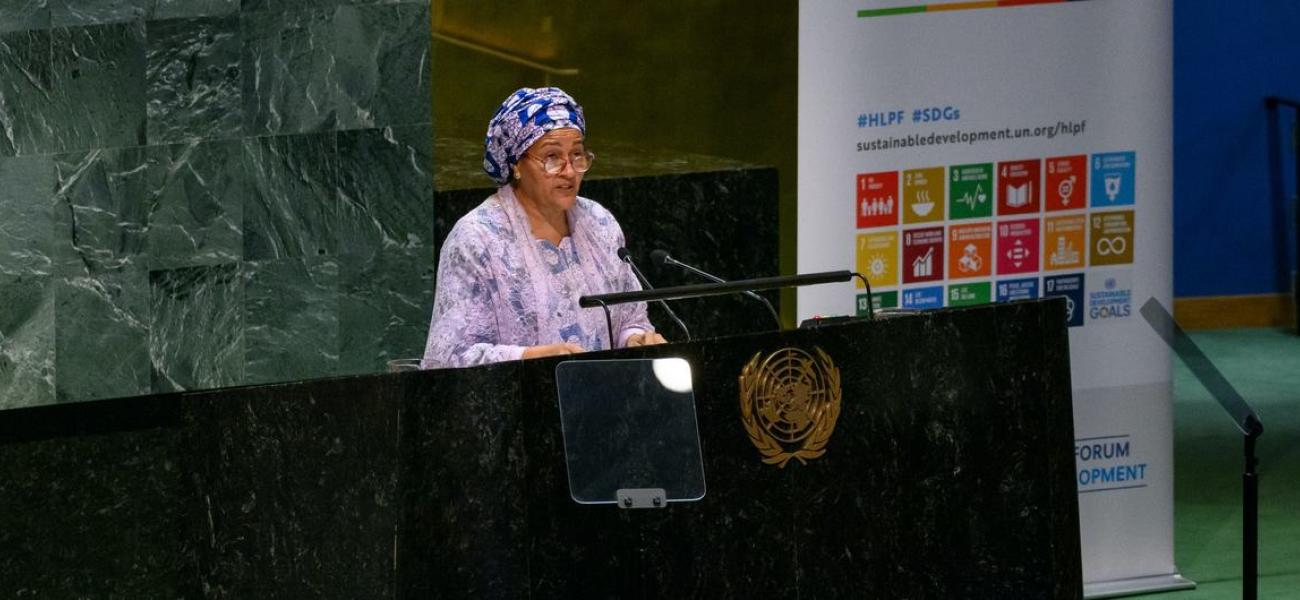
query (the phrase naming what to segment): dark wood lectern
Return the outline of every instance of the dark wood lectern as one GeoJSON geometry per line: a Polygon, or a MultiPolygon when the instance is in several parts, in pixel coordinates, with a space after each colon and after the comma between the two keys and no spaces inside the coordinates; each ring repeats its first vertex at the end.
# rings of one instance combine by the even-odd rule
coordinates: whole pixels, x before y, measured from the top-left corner
{"type": "Polygon", "coordinates": [[[554,360],[519,362],[463,370],[399,373],[33,408],[0,413],[0,595],[45,597],[378,598],[1080,598],[1082,590],[1076,493],[1072,481],[1072,417],[1064,300],[1051,300],[938,311],[806,330],[764,333],[589,355],[583,358],[681,356],[692,362],[707,493],[701,501],[642,511],[577,504],[570,499],[555,395],[554,360]],[[842,411],[822,457],[781,467],[765,464],[742,423],[737,376],[753,356],[787,347],[824,350],[842,373],[842,411]]]}

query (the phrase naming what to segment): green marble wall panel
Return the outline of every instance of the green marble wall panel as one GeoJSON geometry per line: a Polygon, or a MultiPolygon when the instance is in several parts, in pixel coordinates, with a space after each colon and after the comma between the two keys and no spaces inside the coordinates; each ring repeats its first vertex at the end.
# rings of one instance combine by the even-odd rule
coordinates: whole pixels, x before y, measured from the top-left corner
{"type": "Polygon", "coordinates": [[[125,23],[79,27],[57,27],[51,30],[51,74],[53,93],[45,113],[45,124],[55,130],[53,145],[49,152],[141,145],[145,143],[145,100],[144,23],[138,20],[125,23]]]}
{"type": "Polygon", "coordinates": [[[17,31],[50,28],[50,12],[48,7],[47,0],[0,0],[0,32],[17,31]]]}
{"type": "Polygon", "coordinates": [[[53,229],[54,168],[52,161],[46,156],[0,158],[0,274],[50,274],[52,265],[51,244],[53,229]]]}
{"type": "Polygon", "coordinates": [[[54,351],[55,309],[50,276],[29,274],[13,276],[0,274],[0,342],[0,409],[52,403],[55,399],[55,360],[54,351]]]}
{"type": "Polygon", "coordinates": [[[244,129],[245,135],[266,135],[334,129],[334,95],[335,91],[333,46],[332,9],[314,9],[291,12],[258,12],[242,14],[243,47],[242,62],[242,80],[244,129]]]}
{"type": "MultiPolygon", "coordinates": [[[[241,11],[246,12],[268,11],[272,12],[289,11],[317,8],[327,8],[341,5],[358,4],[376,4],[395,1],[393,0],[242,0],[241,11]]],[[[429,0],[423,0],[426,4],[429,0]]]]}
{"type": "Polygon", "coordinates": [[[212,16],[222,16],[236,14],[241,6],[239,0],[156,0],[152,16],[153,19],[167,19],[212,16]]]}
{"type": "Polygon", "coordinates": [[[334,18],[334,38],[338,85],[336,97],[338,123],[340,128],[378,127],[428,122],[431,93],[429,71],[430,46],[428,5],[402,5],[348,6],[338,8],[334,18]]]}
{"type": "Polygon", "coordinates": [[[420,354],[432,301],[434,264],[429,0],[0,0],[0,408],[148,393],[199,389],[383,370],[388,359],[420,354]]]}
{"type": "Polygon", "coordinates": [[[243,258],[243,206],[248,190],[242,141],[229,141],[179,144],[149,148],[149,195],[152,201],[147,237],[149,269],[170,269],[188,266],[233,263],[243,258]]]}
{"type": "Polygon", "coordinates": [[[151,13],[155,0],[48,0],[51,14],[51,20],[54,27],[93,25],[143,20],[151,13]]]}
{"type": "Polygon", "coordinates": [[[383,372],[389,359],[422,357],[430,316],[432,312],[436,258],[432,246],[416,246],[367,255],[344,254],[340,258],[340,296],[339,327],[340,344],[339,375],[383,372]]]}
{"type": "Polygon", "coordinates": [[[52,144],[54,130],[47,120],[47,111],[53,95],[50,56],[50,32],[46,30],[0,32],[0,156],[35,154],[46,151],[52,144]]]}
{"type": "Polygon", "coordinates": [[[240,67],[241,40],[239,17],[221,17],[152,21],[147,24],[146,72],[147,82],[147,138],[151,145],[193,139],[223,139],[239,137],[242,130],[242,103],[240,67]]]}
{"type": "Polygon", "coordinates": [[[385,370],[388,359],[417,357],[422,353],[432,302],[434,268],[433,235],[432,126],[426,125],[338,132],[339,168],[338,186],[343,212],[340,246],[340,374],[359,374],[385,370]]]}
{"type": "Polygon", "coordinates": [[[316,134],[244,139],[245,168],[250,188],[244,207],[244,260],[260,260],[289,257],[328,255],[336,253],[340,202],[336,194],[337,152],[335,133],[316,134]]]}
{"type": "Polygon", "coordinates": [[[149,350],[152,367],[151,385],[153,393],[222,387],[240,384],[244,381],[243,304],[243,280],[239,264],[227,264],[154,271],[149,274],[149,350]]]}
{"type": "Polygon", "coordinates": [[[290,258],[245,263],[244,275],[245,383],[252,384],[330,376],[337,372],[339,357],[339,262],[333,258],[290,258]]]}
{"type": "Polygon", "coordinates": [[[53,255],[56,273],[69,276],[145,268],[147,220],[151,202],[148,180],[150,165],[146,148],[131,148],[95,150],[55,156],[56,188],[55,227],[53,255]]]}
{"type": "Polygon", "coordinates": [[[338,176],[337,187],[345,214],[341,224],[340,251],[348,254],[371,253],[382,250],[433,245],[433,225],[432,127],[428,125],[347,131],[337,133],[338,158],[338,176]]]}
{"type": "Polygon", "coordinates": [[[147,273],[139,270],[84,277],[70,277],[57,281],[55,287],[55,346],[56,400],[62,402],[137,395],[150,392],[151,384],[148,343],[149,339],[147,273]]]}

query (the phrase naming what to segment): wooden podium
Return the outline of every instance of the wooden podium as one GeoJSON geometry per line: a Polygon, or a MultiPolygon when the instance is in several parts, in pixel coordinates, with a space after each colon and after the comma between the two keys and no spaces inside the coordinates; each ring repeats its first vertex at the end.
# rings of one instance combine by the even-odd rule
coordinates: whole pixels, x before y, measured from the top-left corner
{"type": "Polygon", "coordinates": [[[260,598],[1080,598],[1082,593],[1067,333],[1062,299],[925,312],[879,320],[592,354],[581,358],[684,357],[692,364],[707,493],[701,501],[643,510],[577,504],[570,498],[555,393],[555,359],[508,363],[470,369],[399,373],[40,407],[0,412],[0,595],[260,598]],[[823,350],[841,372],[842,400],[837,424],[819,459],[766,465],[742,423],[737,377],[753,356],[783,349],[823,350]]]}

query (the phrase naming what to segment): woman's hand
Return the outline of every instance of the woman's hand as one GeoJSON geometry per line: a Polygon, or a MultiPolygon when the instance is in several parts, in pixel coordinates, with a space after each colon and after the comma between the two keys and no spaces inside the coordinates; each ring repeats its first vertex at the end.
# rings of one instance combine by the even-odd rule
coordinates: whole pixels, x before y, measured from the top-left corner
{"type": "Polygon", "coordinates": [[[576,344],[563,342],[550,344],[527,347],[523,353],[522,358],[526,359],[574,354],[584,352],[583,348],[576,344]]]}
{"type": "Polygon", "coordinates": [[[667,340],[657,332],[651,331],[650,332],[633,334],[627,339],[626,347],[634,347],[661,344],[667,343],[667,340]]]}

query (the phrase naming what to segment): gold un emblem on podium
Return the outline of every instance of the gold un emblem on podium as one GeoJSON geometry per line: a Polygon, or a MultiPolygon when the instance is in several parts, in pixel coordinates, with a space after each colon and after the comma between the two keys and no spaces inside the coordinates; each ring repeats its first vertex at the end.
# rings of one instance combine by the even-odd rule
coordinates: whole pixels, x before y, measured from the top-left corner
{"type": "Polygon", "coordinates": [[[815,357],[801,349],[789,347],[772,352],[765,357],[757,352],[743,369],[739,378],[740,404],[743,425],[750,439],[762,456],[762,462],[783,468],[792,458],[803,464],[822,456],[836,425],[841,406],[840,372],[829,356],[819,348],[815,348],[815,357]]]}

